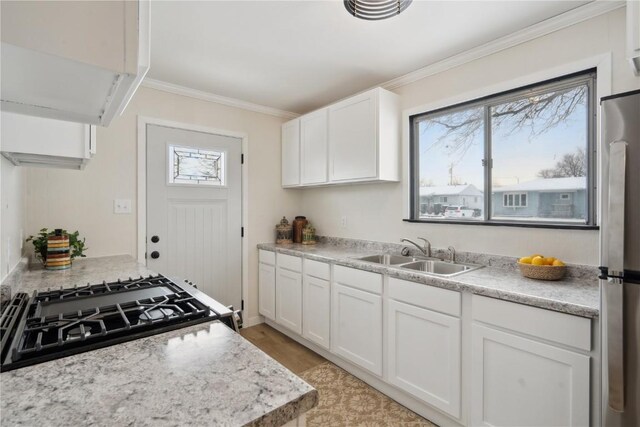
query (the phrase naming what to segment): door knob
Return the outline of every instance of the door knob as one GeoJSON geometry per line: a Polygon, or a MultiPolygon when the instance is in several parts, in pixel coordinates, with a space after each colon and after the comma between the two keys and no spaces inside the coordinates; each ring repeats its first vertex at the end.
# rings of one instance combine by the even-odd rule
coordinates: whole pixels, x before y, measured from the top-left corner
{"type": "Polygon", "coordinates": [[[160,239],[159,238],[157,235],[154,235],[153,237],[152,235],[151,242],[155,243],[159,242],[160,239]]]}
{"type": "Polygon", "coordinates": [[[153,251],[151,254],[151,258],[155,259],[159,258],[160,255],[158,251],[153,251]]]}

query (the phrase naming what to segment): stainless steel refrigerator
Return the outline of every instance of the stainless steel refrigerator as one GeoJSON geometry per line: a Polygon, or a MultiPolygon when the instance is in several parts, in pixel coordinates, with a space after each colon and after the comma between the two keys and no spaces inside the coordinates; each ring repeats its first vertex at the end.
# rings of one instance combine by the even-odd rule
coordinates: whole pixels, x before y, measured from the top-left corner
{"type": "Polygon", "coordinates": [[[640,426],[640,90],[601,99],[602,127],[600,202],[601,206],[601,277],[602,371],[602,425],[609,427],[625,426],[640,426]]]}

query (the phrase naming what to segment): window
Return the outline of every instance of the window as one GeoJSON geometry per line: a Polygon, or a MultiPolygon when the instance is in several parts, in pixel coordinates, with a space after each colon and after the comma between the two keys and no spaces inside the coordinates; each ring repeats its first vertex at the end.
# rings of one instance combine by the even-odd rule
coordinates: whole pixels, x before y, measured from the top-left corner
{"type": "Polygon", "coordinates": [[[411,220],[434,222],[458,222],[494,224],[582,227],[595,225],[595,102],[595,71],[588,71],[521,88],[446,108],[411,116],[411,220]],[[452,218],[441,205],[445,199],[444,194],[473,210],[475,215],[452,218]]]}
{"type": "Polygon", "coordinates": [[[516,194],[503,194],[503,207],[527,207],[527,193],[518,193],[516,194]]]}
{"type": "Polygon", "coordinates": [[[203,185],[225,187],[225,153],[216,151],[185,147],[174,145],[169,145],[168,161],[169,175],[169,184],[203,185]]]}

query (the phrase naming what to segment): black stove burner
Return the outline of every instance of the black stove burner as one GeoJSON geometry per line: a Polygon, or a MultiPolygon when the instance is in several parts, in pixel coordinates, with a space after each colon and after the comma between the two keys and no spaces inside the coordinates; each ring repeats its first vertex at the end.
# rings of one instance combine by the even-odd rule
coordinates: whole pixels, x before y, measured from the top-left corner
{"type": "Polygon", "coordinates": [[[186,284],[179,285],[163,276],[159,275],[108,283],[65,289],[36,292],[30,299],[24,294],[19,294],[2,316],[2,363],[1,367],[3,371],[113,344],[198,323],[214,320],[220,318],[233,328],[233,323],[230,311],[198,290],[186,284]]]}
{"type": "Polygon", "coordinates": [[[175,312],[170,308],[156,308],[144,311],[139,317],[140,321],[145,322],[154,321],[167,318],[171,316],[175,312]]]}
{"type": "Polygon", "coordinates": [[[81,324],[81,325],[75,328],[69,330],[67,334],[67,339],[69,340],[76,339],[85,338],[91,335],[91,326],[85,326],[81,324]]]}

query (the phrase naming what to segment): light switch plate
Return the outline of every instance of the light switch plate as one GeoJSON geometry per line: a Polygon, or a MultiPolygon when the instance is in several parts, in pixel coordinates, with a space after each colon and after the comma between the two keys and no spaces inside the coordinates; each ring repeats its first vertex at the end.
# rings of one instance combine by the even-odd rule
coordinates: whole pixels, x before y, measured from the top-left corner
{"type": "Polygon", "coordinates": [[[132,208],[131,199],[115,199],[114,202],[114,213],[117,214],[131,214],[132,212],[132,208]]]}

